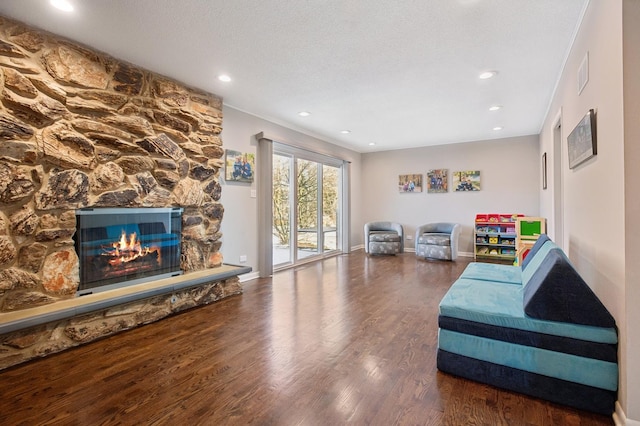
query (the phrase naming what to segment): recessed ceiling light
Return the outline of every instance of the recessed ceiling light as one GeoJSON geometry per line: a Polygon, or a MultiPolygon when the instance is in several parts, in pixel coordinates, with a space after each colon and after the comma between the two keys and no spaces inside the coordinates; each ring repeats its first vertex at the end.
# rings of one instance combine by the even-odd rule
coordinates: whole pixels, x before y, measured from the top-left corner
{"type": "Polygon", "coordinates": [[[489,106],[489,111],[496,111],[501,109],[503,107],[500,105],[495,105],[490,107],[489,106]]]}
{"type": "Polygon", "coordinates": [[[371,146],[375,146],[377,144],[375,142],[371,142],[367,145],[371,146]]]}
{"type": "Polygon", "coordinates": [[[302,117],[306,117],[311,115],[311,113],[307,111],[302,111],[297,114],[302,117]]]}
{"type": "Polygon", "coordinates": [[[481,73],[479,76],[480,79],[489,79],[497,75],[497,71],[488,71],[481,73]]]}
{"type": "Polygon", "coordinates": [[[50,0],[50,4],[56,8],[65,12],[71,12],[74,10],[73,6],[69,1],[65,0],[50,0]]]}
{"type": "Polygon", "coordinates": [[[218,79],[219,80],[223,82],[230,82],[232,80],[230,76],[225,74],[222,74],[217,77],[218,79]]]}
{"type": "Polygon", "coordinates": [[[346,134],[348,134],[352,132],[349,130],[343,130],[339,133],[346,134]]]}
{"type": "Polygon", "coordinates": [[[499,131],[503,129],[503,127],[499,126],[497,126],[492,129],[495,131],[499,131]]]}

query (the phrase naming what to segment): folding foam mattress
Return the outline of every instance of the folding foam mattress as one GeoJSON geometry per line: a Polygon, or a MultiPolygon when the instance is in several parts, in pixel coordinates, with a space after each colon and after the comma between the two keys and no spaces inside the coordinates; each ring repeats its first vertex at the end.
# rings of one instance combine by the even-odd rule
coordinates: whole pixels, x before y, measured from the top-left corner
{"type": "Polygon", "coordinates": [[[568,261],[556,246],[544,251],[544,261],[538,260],[534,268],[525,274],[525,285],[504,281],[490,281],[468,278],[478,271],[462,275],[451,287],[440,303],[437,365],[439,370],[506,389],[601,414],[611,414],[615,405],[618,383],[617,348],[618,337],[614,321],[594,297],[584,283],[574,286],[575,277],[567,271],[568,261]],[[566,313],[554,313],[563,306],[566,313]],[[554,303],[552,314],[546,311],[554,303]],[[554,319],[542,319],[549,315],[554,319]]]}

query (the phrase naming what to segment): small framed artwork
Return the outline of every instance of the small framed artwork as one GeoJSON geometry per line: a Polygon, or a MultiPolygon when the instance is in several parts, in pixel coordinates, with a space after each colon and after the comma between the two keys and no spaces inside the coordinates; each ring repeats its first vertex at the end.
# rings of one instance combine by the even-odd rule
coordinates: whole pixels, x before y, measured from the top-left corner
{"type": "Polygon", "coordinates": [[[399,193],[415,193],[422,192],[422,174],[407,174],[403,175],[399,175],[398,183],[399,193]]]}
{"type": "Polygon", "coordinates": [[[237,182],[250,183],[254,181],[255,167],[255,154],[251,153],[243,153],[239,151],[231,150],[227,149],[225,152],[225,180],[229,182],[233,181],[237,182]]]}
{"type": "Polygon", "coordinates": [[[547,153],[545,152],[542,156],[542,189],[545,190],[547,189],[547,153]]]}
{"type": "Polygon", "coordinates": [[[572,169],[597,154],[597,141],[596,118],[595,110],[591,109],[580,121],[567,137],[569,166],[572,169]]]}
{"type": "Polygon", "coordinates": [[[480,171],[457,171],[453,173],[453,185],[454,191],[458,192],[467,191],[480,191],[480,171]]]}
{"type": "Polygon", "coordinates": [[[428,193],[444,193],[448,192],[448,169],[434,169],[427,172],[427,181],[426,181],[428,193]]]}

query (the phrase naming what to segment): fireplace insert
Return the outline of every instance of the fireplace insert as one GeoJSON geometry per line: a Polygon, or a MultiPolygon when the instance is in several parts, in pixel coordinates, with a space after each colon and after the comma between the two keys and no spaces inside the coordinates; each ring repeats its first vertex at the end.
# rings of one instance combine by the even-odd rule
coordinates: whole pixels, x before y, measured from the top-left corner
{"type": "Polygon", "coordinates": [[[74,239],[80,267],[80,282],[77,294],[80,296],[143,282],[182,274],[180,267],[182,208],[90,208],[76,211],[77,228],[74,239]]]}

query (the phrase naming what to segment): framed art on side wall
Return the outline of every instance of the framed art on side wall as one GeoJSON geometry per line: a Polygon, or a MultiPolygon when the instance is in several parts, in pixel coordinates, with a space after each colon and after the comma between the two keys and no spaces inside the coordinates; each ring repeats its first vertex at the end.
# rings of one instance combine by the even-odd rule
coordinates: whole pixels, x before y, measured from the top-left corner
{"type": "Polygon", "coordinates": [[[454,191],[458,192],[471,191],[480,191],[480,171],[459,171],[453,172],[453,185],[454,191]]]}
{"type": "Polygon", "coordinates": [[[572,169],[589,159],[597,155],[597,138],[596,117],[595,110],[591,109],[581,120],[578,124],[567,137],[569,167],[572,169]]]}
{"type": "Polygon", "coordinates": [[[444,193],[448,192],[448,169],[435,169],[427,171],[427,193],[444,193]]]}
{"type": "Polygon", "coordinates": [[[399,175],[398,183],[399,193],[414,193],[422,192],[422,174],[407,174],[403,175],[399,175]]]}
{"type": "Polygon", "coordinates": [[[237,182],[250,183],[254,181],[255,161],[255,154],[251,153],[243,153],[239,151],[231,150],[227,149],[225,152],[225,180],[228,182],[237,182]]]}
{"type": "Polygon", "coordinates": [[[547,189],[547,153],[545,152],[542,156],[542,189],[545,190],[547,189]]]}

